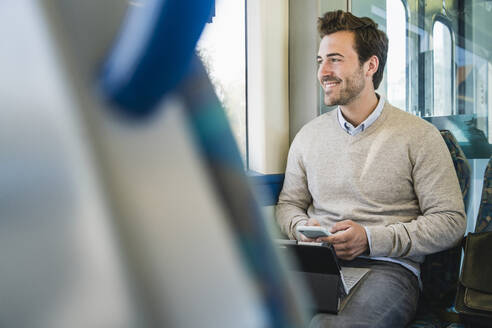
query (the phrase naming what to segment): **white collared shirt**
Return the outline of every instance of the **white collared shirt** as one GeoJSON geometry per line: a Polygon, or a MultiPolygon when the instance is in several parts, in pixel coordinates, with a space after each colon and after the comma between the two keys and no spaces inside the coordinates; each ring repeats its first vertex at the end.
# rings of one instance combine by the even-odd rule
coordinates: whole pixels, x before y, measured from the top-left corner
{"type": "Polygon", "coordinates": [[[385,101],[383,97],[377,94],[379,99],[378,104],[372,112],[362,123],[355,127],[345,119],[339,105],[337,111],[337,115],[340,126],[350,135],[354,136],[368,128],[370,125],[374,123],[381,114],[385,103],[385,101]]]}

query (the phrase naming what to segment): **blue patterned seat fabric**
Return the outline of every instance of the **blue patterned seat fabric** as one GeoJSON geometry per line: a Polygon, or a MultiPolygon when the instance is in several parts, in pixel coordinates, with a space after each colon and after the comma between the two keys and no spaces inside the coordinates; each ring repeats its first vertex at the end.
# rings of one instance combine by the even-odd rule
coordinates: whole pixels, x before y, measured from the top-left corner
{"type": "Polygon", "coordinates": [[[475,232],[479,232],[492,231],[492,157],[488,163],[487,167],[485,171],[484,176],[483,186],[480,207],[475,228],[475,232]]]}
{"type": "MultiPolygon", "coordinates": [[[[454,315],[446,310],[453,305],[459,273],[461,254],[461,245],[453,248],[437,253],[426,256],[426,260],[421,267],[421,276],[423,284],[423,290],[416,319],[409,327],[432,327],[436,328],[449,327],[461,327],[460,324],[449,322],[458,318],[454,315]]],[[[459,182],[466,210],[468,206],[468,199],[470,184],[470,177],[471,173],[470,166],[460,146],[450,131],[442,129],[441,134],[450,152],[459,182]]],[[[489,196],[492,200],[492,183],[489,196]]],[[[490,173],[492,177],[492,167],[490,173]]],[[[490,210],[492,214],[492,206],[490,210]]]]}
{"type": "Polygon", "coordinates": [[[450,152],[457,175],[459,182],[465,206],[465,211],[467,211],[468,207],[469,192],[471,175],[471,171],[470,166],[466,157],[464,153],[452,133],[448,130],[440,130],[441,134],[450,152]]]}

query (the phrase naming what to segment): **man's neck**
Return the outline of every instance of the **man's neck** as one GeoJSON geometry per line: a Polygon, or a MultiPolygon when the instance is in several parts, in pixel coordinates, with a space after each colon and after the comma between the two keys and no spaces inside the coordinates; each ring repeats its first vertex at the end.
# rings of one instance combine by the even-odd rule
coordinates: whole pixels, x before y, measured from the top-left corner
{"type": "Polygon", "coordinates": [[[355,127],[361,124],[373,111],[377,106],[379,101],[377,97],[374,91],[364,96],[365,95],[361,95],[346,105],[341,105],[340,108],[345,119],[355,127]]]}

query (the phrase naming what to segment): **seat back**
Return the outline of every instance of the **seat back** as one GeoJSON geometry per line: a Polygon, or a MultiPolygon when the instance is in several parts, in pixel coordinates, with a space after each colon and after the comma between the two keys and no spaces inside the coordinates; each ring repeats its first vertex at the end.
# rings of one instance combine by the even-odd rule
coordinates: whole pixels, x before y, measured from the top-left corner
{"type": "MultiPolygon", "coordinates": [[[[426,259],[421,268],[421,276],[423,284],[423,291],[422,295],[424,302],[432,308],[445,309],[453,304],[459,273],[461,253],[461,248],[458,244],[456,247],[426,256],[426,259]]],[[[441,130],[441,135],[445,141],[450,153],[457,175],[465,205],[466,210],[468,206],[468,197],[470,185],[470,166],[461,148],[451,132],[447,130],[441,130]]]]}
{"type": "Polygon", "coordinates": [[[467,159],[463,151],[459,145],[457,141],[453,135],[449,130],[440,130],[441,134],[450,152],[457,175],[465,206],[465,212],[468,208],[469,193],[471,173],[471,169],[467,159]]]}
{"type": "Polygon", "coordinates": [[[488,163],[487,167],[484,174],[484,178],[483,185],[481,201],[479,211],[475,228],[475,232],[479,232],[492,231],[492,157],[488,163]]]}

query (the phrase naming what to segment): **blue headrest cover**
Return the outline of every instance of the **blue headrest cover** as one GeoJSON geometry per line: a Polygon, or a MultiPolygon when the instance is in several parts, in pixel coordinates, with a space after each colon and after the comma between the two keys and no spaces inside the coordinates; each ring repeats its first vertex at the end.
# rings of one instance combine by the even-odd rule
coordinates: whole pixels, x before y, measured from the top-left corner
{"type": "Polygon", "coordinates": [[[140,6],[134,6],[130,8],[119,35],[118,39],[103,66],[100,78],[100,86],[104,95],[122,111],[126,114],[132,116],[146,116],[152,112],[165,93],[175,88],[186,74],[195,48],[205,24],[209,20],[215,0],[147,0],[140,6]]]}

